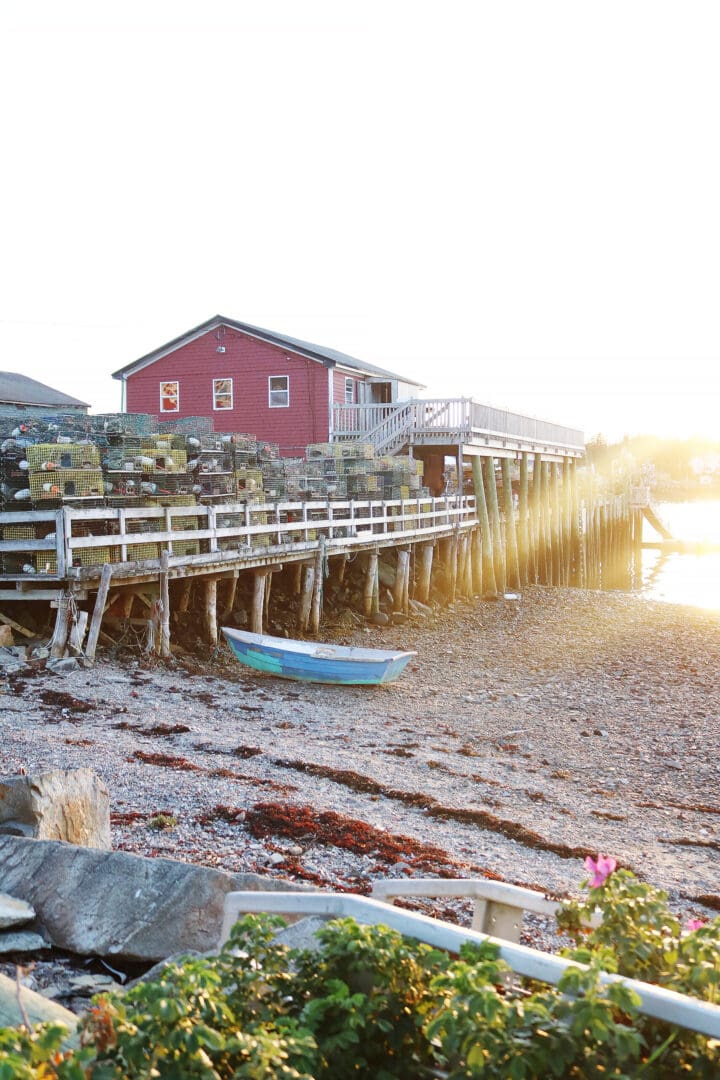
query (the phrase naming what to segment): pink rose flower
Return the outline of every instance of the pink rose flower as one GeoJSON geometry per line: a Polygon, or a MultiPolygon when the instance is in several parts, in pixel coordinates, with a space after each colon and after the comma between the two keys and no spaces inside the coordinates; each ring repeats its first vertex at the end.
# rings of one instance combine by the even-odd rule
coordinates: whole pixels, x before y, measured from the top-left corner
{"type": "Polygon", "coordinates": [[[591,888],[596,888],[602,886],[606,879],[617,868],[617,862],[613,857],[598,855],[597,861],[589,856],[585,859],[584,864],[586,869],[591,876],[589,884],[591,888]]]}
{"type": "Polygon", "coordinates": [[[699,929],[705,925],[705,920],[699,919],[689,919],[686,924],[686,928],[689,932],[693,932],[699,929]]]}

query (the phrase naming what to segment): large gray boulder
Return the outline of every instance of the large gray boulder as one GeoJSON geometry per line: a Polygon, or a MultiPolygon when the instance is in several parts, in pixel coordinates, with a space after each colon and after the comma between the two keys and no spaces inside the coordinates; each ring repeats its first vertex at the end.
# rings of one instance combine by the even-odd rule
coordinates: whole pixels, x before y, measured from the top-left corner
{"type": "Polygon", "coordinates": [[[0,930],[21,926],[35,918],[35,912],[32,906],[23,901],[4,893],[0,893],[0,930]]]}
{"type": "Polygon", "coordinates": [[[253,874],[230,874],[173,860],[144,858],[124,852],[107,852],[46,841],[30,840],[13,836],[0,836],[0,880],[9,893],[32,904],[37,914],[36,926],[56,947],[77,953],[152,962],[185,951],[207,952],[216,949],[221,932],[225,897],[229,891],[291,890],[303,887],[253,874]]]}
{"type": "Polygon", "coordinates": [[[0,833],[44,840],[59,840],[78,845],[108,850],[111,846],[108,788],[90,769],[81,768],[74,770],[54,770],[34,775],[21,775],[0,779],[0,833]]]}

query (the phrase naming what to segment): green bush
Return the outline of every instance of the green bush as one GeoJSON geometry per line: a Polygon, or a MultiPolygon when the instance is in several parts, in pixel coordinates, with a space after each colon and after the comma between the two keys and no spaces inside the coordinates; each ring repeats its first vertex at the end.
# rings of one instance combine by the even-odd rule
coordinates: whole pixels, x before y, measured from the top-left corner
{"type": "Polygon", "coordinates": [[[557,988],[509,976],[494,944],[465,945],[457,958],[381,927],[365,927],[347,918],[324,925],[318,952],[292,950],[273,941],[281,919],[251,915],[238,922],[220,956],[168,966],[158,978],[118,994],[99,996],[81,1023],[81,1048],[63,1051],[64,1029],[57,1025],[0,1030],[0,1080],[242,1080],[344,1080],[406,1080],[429,1077],[529,1080],[536,1078],[642,1078],[713,1077],[720,1075],[720,1043],[638,1014],[639,998],[622,983],[601,984],[598,973],[611,970],[715,1002],[720,978],[720,920],[684,929],[667,907],[665,894],[614,868],[613,860],[589,860],[592,876],[585,899],[567,904],[559,915],[559,926],[575,940],[567,954],[584,965],[570,967],[557,988]],[[603,922],[589,931],[587,921],[598,908],[603,922]]]}

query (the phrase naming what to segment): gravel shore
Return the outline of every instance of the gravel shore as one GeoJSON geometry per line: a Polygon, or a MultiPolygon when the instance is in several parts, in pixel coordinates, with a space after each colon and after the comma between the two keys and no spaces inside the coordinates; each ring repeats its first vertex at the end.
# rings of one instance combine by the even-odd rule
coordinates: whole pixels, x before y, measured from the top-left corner
{"type": "MultiPolygon", "coordinates": [[[[518,600],[461,602],[401,626],[324,629],[326,638],[350,644],[417,649],[418,657],[396,684],[375,688],[340,688],[287,682],[244,672],[224,648],[213,655],[111,662],[100,654],[95,667],[60,676],[27,667],[6,681],[1,704],[4,773],[87,766],[95,769],[110,789],[114,846],[130,851],[366,892],[376,877],[485,875],[563,895],[578,890],[584,854],[602,852],[669,892],[674,904],[687,916],[720,909],[720,616],[618,594],[535,587],[518,600]]],[[[468,911],[458,904],[434,907],[442,915],[464,919],[468,911]]]]}

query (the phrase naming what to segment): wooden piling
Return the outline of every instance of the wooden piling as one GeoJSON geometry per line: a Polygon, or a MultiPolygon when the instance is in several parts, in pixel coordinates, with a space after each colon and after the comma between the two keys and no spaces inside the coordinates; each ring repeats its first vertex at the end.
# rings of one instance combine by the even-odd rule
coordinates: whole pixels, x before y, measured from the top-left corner
{"type": "Polygon", "coordinates": [[[300,634],[305,633],[308,627],[314,586],[315,571],[313,566],[306,564],[302,564],[302,582],[300,603],[298,611],[297,628],[300,634]]]}
{"type": "Polygon", "coordinates": [[[393,591],[393,610],[397,612],[407,612],[407,600],[409,593],[409,578],[410,552],[409,548],[397,548],[397,560],[395,581],[393,591]]]}
{"type": "Polygon", "coordinates": [[[253,590],[251,606],[250,623],[250,632],[258,634],[263,634],[263,617],[265,598],[265,594],[267,583],[267,574],[263,571],[254,570],[253,575],[253,590]]]}
{"type": "Polygon", "coordinates": [[[170,645],[170,609],[169,586],[169,555],[167,550],[163,550],[161,554],[159,581],[160,626],[159,649],[160,655],[165,658],[171,656],[170,645]]]}
{"type": "Polygon", "coordinates": [[[318,635],[322,616],[324,585],[324,570],[325,548],[324,538],[321,536],[318,544],[318,548],[315,557],[315,563],[314,568],[315,572],[309,624],[310,632],[318,635]]]}
{"type": "Polygon", "coordinates": [[[507,580],[510,588],[516,590],[521,588],[517,540],[515,524],[515,516],[511,478],[510,463],[509,459],[504,457],[501,461],[501,466],[506,535],[507,580]]]}
{"type": "Polygon", "coordinates": [[[578,498],[577,471],[576,462],[573,458],[569,464],[569,489],[570,511],[570,543],[572,555],[572,563],[571,584],[577,587],[583,584],[583,568],[581,564],[580,519],[580,510],[578,498]]]}
{"type": "Polygon", "coordinates": [[[222,622],[228,621],[234,607],[237,589],[239,574],[233,573],[227,581],[224,593],[221,615],[222,622]]]}
{"type": "Polygon", "coordinates": [[[92,616],[85,653],[86,660],[90,665],[94,663],[95,655],[110,586],[113,566],[109,563],[105,563],[102,568],[100,581],[92,616]]]}
{"type": "Polygon", "coordinates": [[[193,583],[193,578],[186,577],[180,580],[175,608],[177,613],[186,613],[189,609],[193,583]]]}
{"type": "Polygon", "coordinates": [[[291,576],[291,587],[294,595],[300,595],[302,590],[303,563],[299,561],[292,563],[291,576]]]}
{"type": "Polygon", "coordinates": [[[472,591],[473,595],[481,596],[483,593],[483,557],[482,540],[480,528],[476,528],[472,530],[470,543],[471,547],[470,555],[471,563],[471,569],[472,591]]]}
{"type": "Polygon", "coordinates": [[[57,611],[53,635],[50,645],[50,657],[54,659],[63,658],[66,649],[69,629],[69,613],[71,598],[70,593],[63,593],[58,601],[57,611]]]}
{"type": "Polygon", "coordinates": [[[548,583],[547,551],[544,506],[545,498],[544,490],[545,482],[545,474],[544,465],[541,454],[535,454],[533,468],[533,489],[532,496],[535,527],[535,560],[537,571],[537,581],[543,584],[548,583]]]}
{"type": "Polygon", "coordinates": [[[473,484],[476,501],[476,510],[480,528],[481,546],[480,550],[481,558],[481,566],[480,583],[478,591],[485,595],[492,596],[497,595],[497,586],[495,577],[493,557],[493,539],[492,530],[490,525],[482,471],[482,459],[478,456],[472,456],[472,466],[473,484]]]}
{"type": "Polygon", "coordinates": [[[485,491],[490,527],[492,532],[493,544],[492,550],[496,584],[499,591],[504,593],[506,589],[506,576],[505,555],[502,537],[497,491],[497,484],[494,457],[484,457],[483,462],[483,469],[485,485],[485,491]]]}
{"type": "Polygon", "coordinates": [[[432,567],[433,563],[434,547],[433,542],[421,544],[420,555],[420,570],[417,587],[417,597],[422,603],[427,604],[430,598],[432,567]]]}
{"type": "Polygon", "coordinates": [[[448,599],[451,604],[455,601],[457,593],[458,567],[458,535],[456,530],[448,540],[446,561],[448,585],[448,599]]]}
{"type": "Polygon", "coordinates": [[[213,577],[208,577],[202,582],[203,590],[203,618],[205,635],[208,642],[213,645],[217,645],[218,639],[217,616],[217,578],[213,577]]]}
{"type": "Polygon", "coordinates": [[[528,469],[528,454],[524,452],[520,458],[520,473],[518,497],[518,515],[517,538],[519,573],[522,586],[527,584],[531,581],[530,558],[530,523],[528,469]]]}

